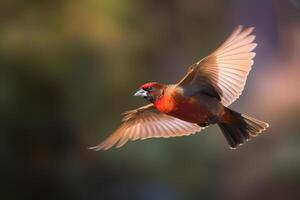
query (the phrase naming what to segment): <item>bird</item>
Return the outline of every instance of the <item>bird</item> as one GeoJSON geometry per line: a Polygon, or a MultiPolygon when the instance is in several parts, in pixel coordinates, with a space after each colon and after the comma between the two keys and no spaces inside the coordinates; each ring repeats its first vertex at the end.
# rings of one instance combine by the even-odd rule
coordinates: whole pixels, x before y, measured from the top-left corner
{"type": "Polygon", "coordinates": [[[129,141],[141,140],[151,138],[165,138],[181,136],[188,136],[199,132],[211,125],[218,125],[228,144],[231,149],[235,149],[243,144],[247,141],[257,136],[268,128],[269,124],[265,122],[244,114],[235,111],[229,108],[232,103],[239,98],[244,88],[248,74],[253,64],[253,58],[257,55],[253,51],[257,45],[254,41],[256,36],[253,33],[254,27],[243,28],[240,24],[233,31],[225,41],[214,51],[210,54],[189,67],[184,77],[177,84],[164,84],[156,82],[151,82],[143,84],[133,96],[143,97],[149,104],[139,108],[125,112],[123,117],[121,126],[100,144],[89,148],[96,151],[101,150],[107,150],[114,146],[117,148],[121,147],[129,141]]]}

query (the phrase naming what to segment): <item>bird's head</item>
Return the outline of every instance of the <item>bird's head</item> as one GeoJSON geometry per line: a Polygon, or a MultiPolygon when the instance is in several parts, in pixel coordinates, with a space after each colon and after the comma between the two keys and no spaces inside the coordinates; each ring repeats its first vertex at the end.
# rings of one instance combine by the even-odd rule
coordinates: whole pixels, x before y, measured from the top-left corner
{"type": "Polygon", "coordinates": [[[148,82],[150,83],[143,84],[140,88],[134,95],[135,96],[140,96],[144,97],[144,98],[152,103],[154,103],[158,98],[162,96],[164,91],[165,85],[155,82],[148,82]]]}

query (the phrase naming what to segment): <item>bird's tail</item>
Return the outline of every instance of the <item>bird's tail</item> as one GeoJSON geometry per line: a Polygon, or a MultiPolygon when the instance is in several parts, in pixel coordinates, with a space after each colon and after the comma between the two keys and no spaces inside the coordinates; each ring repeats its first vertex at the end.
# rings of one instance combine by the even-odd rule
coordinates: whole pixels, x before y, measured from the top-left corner
{"type": "Polygon", "coordinates": [[[249,140],[251,137],[255,137],[263,131],[270,125],[267,123],[251,117],[244,114],[241,114],[232,110],[225,108],[225,112],[220,121],[218,124],[222,132],[231,148],[234,149],[238,146],[243,144],[244,142],[249,140]]]}

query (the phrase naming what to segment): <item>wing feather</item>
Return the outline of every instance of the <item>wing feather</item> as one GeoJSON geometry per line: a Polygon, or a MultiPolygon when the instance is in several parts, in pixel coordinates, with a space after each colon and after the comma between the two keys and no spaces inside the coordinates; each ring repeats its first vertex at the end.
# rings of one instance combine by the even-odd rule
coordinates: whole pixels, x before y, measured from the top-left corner
{"type": "Polygon", "coordinates": [[[90,149],[99,150],[106,150],[114,146],[118,148],[123,146],[130,140],[144,139],[153,138],[157,138],[162,137],[164,138],[180,136],[189,135],[200,131],[202,128],[196,124],[187,122],[168,115],[162,113],[157,110],[152,104],[147,105],[138,109],[126,112],[122,120],[122,125],[114,133],[101,143],[95,147],[91,147],[90,149]]]}
{"type": "Polygon", "coordinates": [[[253,32],[254,28],[252,27],[244,29],[242,26],[238,26],[223,44],[211,54],[190,67],[187,73],[181,81],[177,85],[187,89],[192,86],[194,92],[200,92],[209,83],[219,96],[222,104],[228,106],[240,96],[244,88],[248,74],[253,64],[253,59],[256,55],[253,51],[257,45],[254,41],[256,36],[250,34],[253,32]],[[195,91],[195,86],[199,88],[200,91],[195,91]]]}

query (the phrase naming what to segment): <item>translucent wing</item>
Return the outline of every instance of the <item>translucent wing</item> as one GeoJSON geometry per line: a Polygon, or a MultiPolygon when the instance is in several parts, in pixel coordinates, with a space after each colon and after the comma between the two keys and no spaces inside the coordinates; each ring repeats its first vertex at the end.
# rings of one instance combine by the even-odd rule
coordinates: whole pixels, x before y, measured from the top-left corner
{"type": "Polygon", "coordinates": [[[220,47],[211,54],[198,62],[192,65],[183,79],[178,84],[179,86],[188,88],[190,87],[202,89],[205,88],[212,88],[217,93],[216,97],[220,98],[223,105],[228,106],[240,96],[244,88],[248,74],[251,69],[255,55],[253,51],[257,44],[253,43],[255,36],[250,34],[254,31],[253,27],[244,29],[239,25],[220,47]]]}
{"type": "Polygon", "coordinates": [[[119,147],[123,146],[128,140],[132,140],[163,137],[166,138],[170,137],[183,136],[187,136],[196,132],[198,132],[202,129],[197,124],[186,122],[171,116],[164,114],[160,112],[151,104],[150,104],[143,107],[124,113],[125,115],[122,121],[122,125],[110,136],[104,141],[98,145],[89,149],[98,150],[106,150],[114,146],[119,147]]]}

